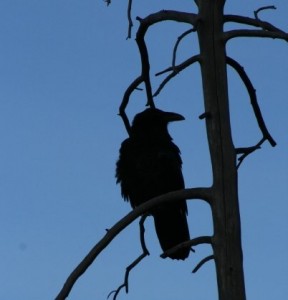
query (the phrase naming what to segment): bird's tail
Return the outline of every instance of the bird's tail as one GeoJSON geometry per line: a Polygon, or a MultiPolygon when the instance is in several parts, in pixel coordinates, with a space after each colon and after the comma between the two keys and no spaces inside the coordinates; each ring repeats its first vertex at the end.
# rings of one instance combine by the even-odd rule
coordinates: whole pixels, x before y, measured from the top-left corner
{"type": "MultiPolygon", "coordinates": [[[[157,208],[153,213],[156,232],[162,249],[164,252],[185,241],[189,240],[190,238],[189,232],[186,215],[185,211],[179,209],[179,207],[174,207],[172,204],[171,206],[161,207],[157,208]]],[[[183,260],[187,258],[190,252],[190,248],[183,248],[167,256],[173,259],[179,259],[183,260]]]]}

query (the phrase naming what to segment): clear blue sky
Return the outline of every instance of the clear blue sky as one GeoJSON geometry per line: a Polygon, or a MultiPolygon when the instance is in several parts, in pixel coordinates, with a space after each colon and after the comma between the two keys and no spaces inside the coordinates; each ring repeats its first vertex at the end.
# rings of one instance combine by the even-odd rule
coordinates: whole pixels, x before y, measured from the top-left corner
{"type": "MultiPolygon", "coordinates": [[[[140,71],[139,58],[134,39],[126,41],[127,30],[126,1],[114,0],[108,9],[101,0],[1,0],[0,5],[0,208],[0,300],[50,300],[55,297],[69,274],[93,246],[117,220],[130,211],[130,206],[122,200],[114,176],[120,142],[127,136],[117,112],[124,90],[140,71]]],[[[248,157],[239,170],[239,192],[242,222],[244,260],[247,294],[249,300],[286,299],[288,292],[288,261],[287,257],[288,237],[288,173],[288,136],[287,43],[282,41],[257,39],[239,39],[228,44],[227,53],[243,65],[253,81],[267,126],[278,144],[274,149],[266,142],[260,151],[248,157]]],[[[202,246],[183,263],[160,259],[161,251],[155,236],[152,220],[147,221],[147,244],[151,253],[130,275],[130,294],[121,293],[118,299],[187,299],[208,300],[216,299],[216,280],[213,262],[209,262],[194,276],[190,271],[206,255],[211,254],[211,248],[202,246]]],[[[184,164],[183,170],[187,187],[206,186],[211,183],[209,159],[203,122],[197,118],[203,111],[199,66],[195,65],[178,76],[157,99],[158,108],[182,113],[187,121],[171,126],[170,131],[182,151],[184,164]]],[[[68,299],[105,299],[109,292],[122,283],[125,268],[140,252],[137,222],[113,241],[75,286],[68,299]]],[[[247,93],[233,72],[229,69],[229,88],[234,142],[236,146],[250,146],[258,142],[260,134],[252,114],[247,93]]],[[[171,61],[172,48],[177,38],[187,27],[177,24],[160,24],[148,33],[147,39],[150,43],[152,69],[154,73],[168,67],[171,61]]],[[[270,1],[230,1],[226,5],[226,13],[241,14],[253,17],[253,10],[264,5],[274,4],[279,9],[262,12],[262,18],[288,31],[288,2],[279,0],[270,1]]],[[[193,237],[213,232],[209,207],[200,201],[189,201],[189,218],[190,230],[193,237]]],[[[146,15],[161,9],[189,10],[195,12],[194,1],[134,1],[133,17],[146,15]]],[[[180,45],[178,63],[196,53],[199,46],[194,38],[189,37],[180,45]]],[[[128,112],[130,117],[144,108],[144,93],[138,90],[132,98],[128,112]]],[[[154,87],[159,83],[159,79],[153,79],[154,87]]]]}

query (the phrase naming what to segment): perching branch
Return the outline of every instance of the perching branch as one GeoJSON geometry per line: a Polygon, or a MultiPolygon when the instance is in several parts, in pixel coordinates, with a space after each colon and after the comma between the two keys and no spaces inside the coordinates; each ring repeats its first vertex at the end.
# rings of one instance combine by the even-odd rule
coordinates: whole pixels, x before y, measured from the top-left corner
{"type": "Polygon", "coordinates": [[[191,247],[196,246],[200,244],[212,244],[212,238],[209,236],[201,236],[188,241],[186,241],[166,251],[162,254],[161,255],[160,254],[161,258],[165,258],[177,251],[183,248],[191,247]]]}
{"type": "Polygon", "coordinates": [[[178,201],[184,199],[201,199],[209,203],[213,202],[214,196],[213,188],[193,188],[177,191],[171,192],[154,198],[137,207],[116,223],[113,227],[109,229],[105,235],[90,251],[86,256],[80,263],[72,272],[67,279],[63,287],[55,299],[56,300],[63,300],[67,298],[75,283],[80,277],[89,267],[94,261],[101,252],[107,247],[116,236],[138,217],[150,211],[155,206],[174,201],[178,201]]]}
{"type": "Polygon", "coordinates": [[[121,291],[124,287],[127,294],[129,291],[129,277],[130,271],[140,263],[145,257],[149,255],[149,252],[146,246],[145,241],[145,230],[144,223],[146,219],[148,216],[148,214],[146,214],[141,217],[139,224],[140,230],[140,238],[142,250],[142,254],[133,261],[126,269],[125,275],[124,278],[124,283],[117,288],[117,289],[109,293],[108,298],[114,293],[114,295],[113,300],[116,300],[117,297],[120,291],[121,291]]]}

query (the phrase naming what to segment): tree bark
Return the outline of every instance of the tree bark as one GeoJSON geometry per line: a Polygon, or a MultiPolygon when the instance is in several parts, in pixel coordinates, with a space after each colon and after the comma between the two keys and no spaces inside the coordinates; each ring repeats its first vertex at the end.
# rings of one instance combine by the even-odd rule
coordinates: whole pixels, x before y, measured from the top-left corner
{"type": "Polygon", "coordinates": [[[213,188],[215,201],[211,203],[214,227],[214,233],[212,241],[215,258],[219,298],[221,300],[246,300],[245,290],[241,241],[241,229],[238,198],[238,185],[236,163],[236,154],[231,135],[227,79],[225,43],[223,37],[223,10],[225,1],[221,0],[199,0],[198,3],[200,20],[197,26],[200,48],[200,60],[203,84],[207,133],[212,166],[213,178],[213,188]]]}

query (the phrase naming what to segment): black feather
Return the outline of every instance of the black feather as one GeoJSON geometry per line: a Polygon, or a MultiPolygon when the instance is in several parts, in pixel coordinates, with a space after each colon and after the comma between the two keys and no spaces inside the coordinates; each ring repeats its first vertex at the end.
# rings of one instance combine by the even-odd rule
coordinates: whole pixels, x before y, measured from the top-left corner
{"type": "MultiPolygon", "coordinates": [[[[128,139],[124,140],[121,146],[119,159],[116,166],[116,173],[117,183],[121,183],[121,190],[123,198],[130,202],[133,208],[152,198],[166,193],[172,191],[179,190],[184,188],[184,182],[181,169],[182,163],[179,148],[173,143],[168,131],[168,123],[173,121],[184,120],[184,117],[178,114],[149,108],[135,116],[131,129],[131,135],[128,139]]],[[[187,215],[187,209],[186,200],[184,200],[162,205],[155,208],[151,212],[154,218],[155,227],[158,238],[163,251],[170,249],[180,243],[190,239],[186,215],[187,215]]],[[[190,249],[180,249],[169,257],[173,259],[184,259],[188,257],[190,249]]]]}

